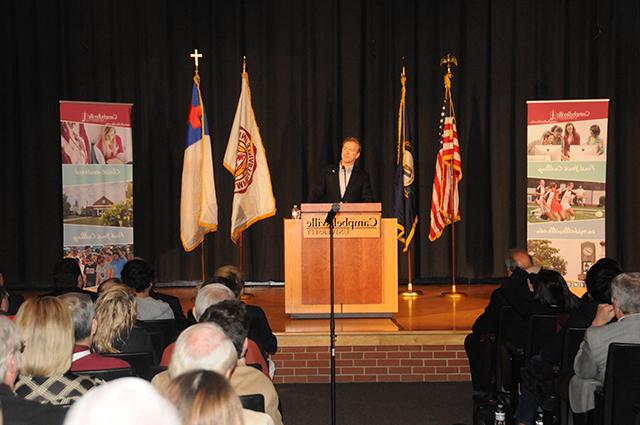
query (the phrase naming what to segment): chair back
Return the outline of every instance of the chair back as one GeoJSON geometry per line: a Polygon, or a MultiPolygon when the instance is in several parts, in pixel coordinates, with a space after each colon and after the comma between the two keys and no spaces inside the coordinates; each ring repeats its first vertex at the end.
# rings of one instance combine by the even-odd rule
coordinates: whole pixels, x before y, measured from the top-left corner
{"type": "Polygon", "coordinates": [[[175,319],[165,319],[161,320],[153,320],[137,321],[136,324],[149,332],[152,338],[152,343],[159,354],[161,354],[166,346],[175,341],[177,334],[178,325],[175,319]]]}
{"type": "Polygon", "coordinates": [[[129,363],[133,369],[135,375],[144,379],[150,380],[151,376],[151,368],[154,364],[153,357],[153,353],[149,352],[133,352],[129,353],[100,353],[105,356],[118,358],[129,363]]]}
{"type": "Polygon", "coordinates": [[[134,371],[130,366],[125,368],[105,369],[100,370],[78,371],[77,374],[89,376],[95,378],[101,379],[105,381],[109,381],[114,380],[120,378],[134,376],[134,371]]]}
{"type": "Polygon", "coordinates": [[[265,403],[263,394],[259,394],[241,395],[240,400],[243,408],[263,413],[265,412],[265,403]]]}
{"type": "Polygon", "coordinates": [[[561,366],[564,371],[568,368],[572,368],[575,357],[584,338],[584,334],[587,328],[567,328],[563,341],[562,362],[561,366]]]}
{"type": "Polygon", "coordinates": [[[530,317],[528,323],[528,329],[527,342],[525,350],[525,361],[527,361],[534,355],[540,353],[545,345],[553,342],[556,335],[556,325],[558,317],[555,315],[549,315],[535,314],[530,317]]]}
{"type": "MultiPolygon", "coordinates": [[[[566,329],[563,341],[562,357],[561,362],[561,371],[565,372],[570,370],[571,371],[566,378],[567,383],[574,374],[573,369],[573,363],[576,355],[583,340],[586,328],[570,328],[566,329]]],[[[568,425],[571,413],[567,397],[565,396],[560,398],[560,413],[561,425],[568,425]]]]}
{"type": "Polygon", "coordinates": [[[260,349],[256,343],[252,339],[247,339],[247,350],[245,354],[245,358],[246,364],[255,367],[264,373],[267,377],[271,378],[269,374],[269,369],[264,358],[260,349]]]}
{"type": "MultiPolygon", "coordinates": [[[[604,425],[611,425],[630,424],[634,423],[636,413],[634,407],[640,400],[640,344],[626,343],[613,343],[609,345],[604,385],[604,394],[603,421],[604,425]]],[[[596,412],[596,417],[600,416],[596,412]]]]}
{"type": "Polygon", "coordinates": [[[495,372],[496,384],[496,392],[510,394],[512,379],[512,373],[513,363],[508,351],[505,348],[505,340],[511,326],[515,319],[517,314],[511,306],[503,306],[500,310],[499,316],[498,329],[496,336],[496,368],[495,372]]]}

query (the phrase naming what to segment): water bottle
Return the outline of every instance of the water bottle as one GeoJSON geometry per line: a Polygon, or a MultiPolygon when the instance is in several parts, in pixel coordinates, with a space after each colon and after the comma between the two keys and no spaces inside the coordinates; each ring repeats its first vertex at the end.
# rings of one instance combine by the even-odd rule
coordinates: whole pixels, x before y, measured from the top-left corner
{"type": "Polygon", "coordinates": [[[498,404],[497,408],[495,412],[495,420],[494,424],[497,425],[506,425],[506,415],[502,404],[498,404]]]}
{"type": "Polygon", "coordinates": [[[535,425],[544,425],[543,417],[543,413],[540,408],[539,410],[538,408],[538,413],[537,418],[535,422],[535,425]]]}
{"type": "Polygon", "coordinates": [[[294,219],[299,219],[301,218],[301,214],[300,209],[298,206],[299,205],[294,205],[291,211],[291,218],[294,219]]]}

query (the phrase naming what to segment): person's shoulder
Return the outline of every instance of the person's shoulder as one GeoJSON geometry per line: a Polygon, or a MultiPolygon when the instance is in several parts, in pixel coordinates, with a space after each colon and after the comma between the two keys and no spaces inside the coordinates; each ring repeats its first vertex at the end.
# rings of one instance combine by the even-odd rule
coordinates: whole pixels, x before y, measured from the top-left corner
{"type": "Polygon", "coordinates": [[[245,425],[274,425],[273,419],[268,415],[266,413],[258,412],[248,409],[243,409],[243,417],[245,425]]]}
{"type": "Polygon", "coordinates": [[[79,373],[71,372],[66,372],[60,381],[69,387],[72,387],[80,392],[85,392],[105,382],[103,380],[79,373]]]}

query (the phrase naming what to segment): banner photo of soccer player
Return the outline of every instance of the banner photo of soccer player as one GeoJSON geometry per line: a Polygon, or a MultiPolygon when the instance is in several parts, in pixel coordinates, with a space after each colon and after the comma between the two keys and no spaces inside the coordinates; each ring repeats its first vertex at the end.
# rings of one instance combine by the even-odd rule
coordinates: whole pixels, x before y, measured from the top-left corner
{"type": "Polygon", "coordinates": [[[528,101],[527,154],[527,228],[528,250],[541,266],[561,272],[573,291],[580,296],[584,292],[584,280],[586,271],[595,261],[605,256],[605,230],[606,168],[608,112],[608,99],[584,100],[528,101]]]}
{"type": "Polygon", "coordinates": [[[119,277],[124,263],[133,256],[133,169],[131,115],[131,104],[60,101],[60,113],[62,172],[63,250],[65,257],[77,258],[88,286],[94,286],[112,277],[119,277]]]}

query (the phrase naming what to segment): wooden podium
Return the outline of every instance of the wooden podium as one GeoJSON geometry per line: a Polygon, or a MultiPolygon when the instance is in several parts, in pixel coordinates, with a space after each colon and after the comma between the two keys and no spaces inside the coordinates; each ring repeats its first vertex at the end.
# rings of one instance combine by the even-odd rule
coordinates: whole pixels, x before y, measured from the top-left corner
{"type": "MultiPolygon", "coordinates": [[[[340,210],[335,218],[334,243],[334,265],[335,271],[334,294],[336,315],[344,317],[354,316],[387,317],[397,311],[397,258],[396,219],[381,219],[381,203],[340,204],[340,210]]],[[[285,312],[295,317],[325,317],[330,311],[330,292],[329,226],[324,222],[332,204],[301,204],[301,219],[284,219],[285,255],[285,312]]]]}

